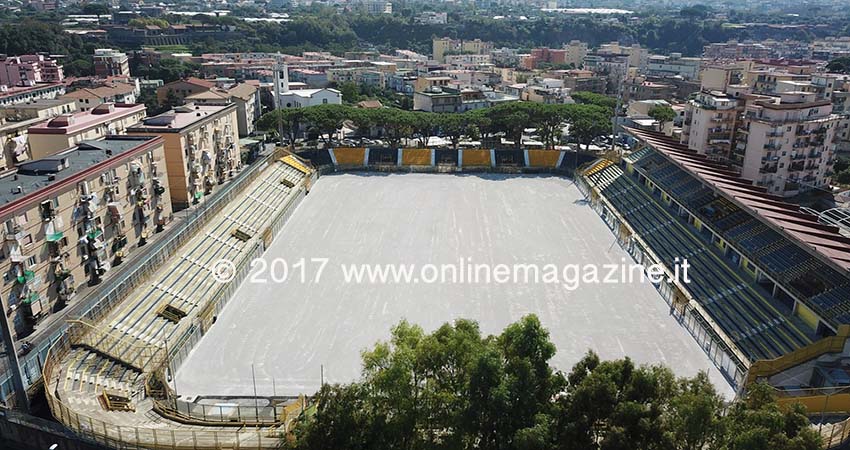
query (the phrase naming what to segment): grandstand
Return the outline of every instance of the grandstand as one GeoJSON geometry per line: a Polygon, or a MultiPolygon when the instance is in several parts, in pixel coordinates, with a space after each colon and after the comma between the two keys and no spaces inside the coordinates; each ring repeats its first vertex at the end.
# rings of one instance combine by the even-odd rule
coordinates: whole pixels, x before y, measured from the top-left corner
{"type": "MultiPolygon", "coordinates": [[[[74,324],[66,339],[52,349],[44,370],[48,391],[48,399],[55,416],[77,432],[110,442],[127,442],[144,447],[155,448],[189,438],[198,446],[198,439],[212,446],[239,447],[240,443],[256,447],[273,446],[279,443],[275,436],[263,443],[266,431],[191,427],[192,412],[182,413],[166,380],[172,376],[168,366],[176,366],[212,324],[238,282],[221,283],[213,277],[216,261],[225,257],[234,262],[238,275],[245,275],[249,260],[261,254],[269,234],[275,233],[304,196],[312,171],[295,157],[288,155],[270,162],[243,191],[238,201],[232,201],[183,246],[170,264],[161,268],[118,307],[102,317],[81,319],[74,324]],[[175,435],[173,430],[187,430],[193,430],[175,435]],[[152,391],[161,392],[159,401],[152,391]]],[[[265,422],[258,409],[249,422],[265,422]]],[[[228,408],[241,419],[245,413],[238,408],[228,408]]],[[[280,422],[273,407],[270,423],[280,422]]],[[[222,412],[218,420],[225,422],[232,420],[222,412]]]]}
{"type": "Polygon", "coordinates": [[[684,300],[680,312],[687,321],[693,320],[692,330],[710,354],[719,349],[719,357],[711,356],[737,386],[744,381],[746,372],[755,361],[772,360],[805,348],[818,339],[834,335],[842,324],[850,322],[850,239],[840,235],[836,227],[819,223],[816,216],[811,215],[739,177],[734,173],[658,133],[629,129],[630,133],[642,143],[642,147],[624,158],[620,166],[604,160],[594,163],[584,174],[588,189],[599,199],[598,208],[629,228],[631,235],[628,244],[636,257],[646,257],[671,265],[675,257],[687,257],[693,268],[692,283],[669,287],[684,300]]]}

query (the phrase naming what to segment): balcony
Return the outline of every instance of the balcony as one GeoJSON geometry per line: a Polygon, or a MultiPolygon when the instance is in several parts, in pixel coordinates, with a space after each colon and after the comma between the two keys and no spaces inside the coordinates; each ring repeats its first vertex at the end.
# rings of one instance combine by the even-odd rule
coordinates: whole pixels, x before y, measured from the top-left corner
{"type": "Polygon", "coordinates": [[[131,188],[136,188],[144,184],[146,178],[141,166],[135,163],[131,163],[131,167],[129,175],[129,182],[131,188]]]}
{"type": "Polygon", "coordinates": [[[768,174],[768,173],[772,174],[777,172],[777,166],[773,165],[771,166],[762,166],[759,171],[760,173],[764,174],[768,174]]]}
{"type": "Polygon", "coordinates": [[[800,162],[799,163],[795,163],[790,165],[788,169],[789,172],[796,172],[804,170],[804,163],[800,162]]]}
{"type": "Polygon", "coordinates": [[[44,222],[43,231],[45,236],[45,240],[49,243],[54,243],[62,240],[64,237],[63,229],[64,227],[62,219],[59,217],[54,217],[53,220],[48,221],[44,222]]]}
{"type": "Polygon", "coordinates": [[[778,150],[781,148],[781,144],[775,143],[766,143],[764,146],[765,149],[772,150],[778,150]]]}
{"type": "Polygon", "coordinates": [[[46,222],[52,221],[55,218],[56,214],[53,203],[50,201],[45,201],[40,206],[40,214],[43,221],[46,222]]]}
{"type": "Polygon", "coordinates": [[[21,226],[16,224],[10,233],[8,228],[4,236],[6,242],[14,242],[21,246],[23,245],[22,242],[24,234],[21,226]]]}

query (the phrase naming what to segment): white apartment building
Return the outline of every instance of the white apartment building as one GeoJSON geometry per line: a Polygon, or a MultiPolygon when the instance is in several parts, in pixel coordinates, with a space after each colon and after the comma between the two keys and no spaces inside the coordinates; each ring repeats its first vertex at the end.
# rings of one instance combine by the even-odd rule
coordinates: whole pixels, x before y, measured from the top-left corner
{"type": "Polygon", "coordinates": [[[777,97],[757,96],[746,96],[743,118],[737,130],[735,146],[732,155],[732,162],[740,168],[742,176],[767,189],[770,194],[788,197],[812,189],[829,187],[834,161],[834,139],[841,116],[832,113],[832,103],[827,100],[816,100],[816,93],[802,92],[784,92],[777,97]]]}
{"type": "Polygon", "coordinates": [[[681,140],[688,148],[715,160],[724,161],[729,157],[740,110],[739,100],[719,91],[701,91],[689,100],[685,106],[685,112],[681,140]]]}

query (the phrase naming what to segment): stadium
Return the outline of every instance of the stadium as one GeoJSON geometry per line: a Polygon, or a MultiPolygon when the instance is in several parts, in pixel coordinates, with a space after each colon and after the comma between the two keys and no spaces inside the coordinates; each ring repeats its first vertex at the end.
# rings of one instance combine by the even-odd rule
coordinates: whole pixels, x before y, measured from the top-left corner
{"type": "MultiPolygon", "coordinates": [[[[293,154],[281,149],[247,175],[242,186],[218,206],[218,211],[121,302],[93,310],[78,320],[48,354],[43,371],[48,402],[55,417],[82,438],[119,448],[278,448],[292,421],[311,403],[309,397],[324,382],[349,382],[358,376],[360,351],[387,337],[391,326],[404,318],[430,329],[461,316],[479,321],[484,332],[493,333],[525,314],[537,313],[560,351],[552,362],[565,371],[590,348],[606,358],[632,356],[638,363],[664,363],[683,376],[705,371],[728,398],[754,380],[768,380],[786,400],[802,401],[812,411],[850,410],[850,395],[829,389],[838,383],[850,333],[850,241],[833,227],[655,132],[627,129],[640,144],[631,154],[600,158],[575,152],[534,150],[337,148],[293,154]],[[379,263],[450,264],[460,259],[493,263],[537,263],[599,265],[630,262],[661,266],[673,282],[582,285],[575,290],[533,283],[364,283],[348,283],[334,264],[379,263]],[[330,264],[321,281],[288,279],[283,283],[256,283],[259,258],[270,268],[280,257],[292,264],[320,257],[330,264]],[[686,257],[692,267],[689,283],[673,278],[678,259],[686,257]],[[223,258],[232,263],[226,281],[217,278],[223,258]]],[[[844,439],[848,428],[841,422],[824,431],[844,439]]]]}

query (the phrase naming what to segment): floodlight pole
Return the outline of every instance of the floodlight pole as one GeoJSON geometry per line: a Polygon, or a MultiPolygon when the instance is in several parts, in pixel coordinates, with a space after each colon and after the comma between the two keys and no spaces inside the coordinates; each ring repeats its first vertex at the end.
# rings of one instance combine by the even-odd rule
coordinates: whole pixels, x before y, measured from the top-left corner
{"type": "Polygon", "coordinates": [[[623,86],[625,82],[625,78],[629,75],[628,74],[629,69],[627,64],[625,72],[618,81],[618,85],[616,103],[615,109],[612,119],[612,121],[611,152],[615,151],[618,126],[617,120],[621,110],[622,106],[623,86]]]}
{"type": "Polygon", "coordinates": [[[251,367],[252,377],[253,387],[255,402],[255,413],[257,421],[259,421],[259,412],[258,401],[257,390],[255,374],[254,368],[254,364],[252,362],[251,367]]]}

